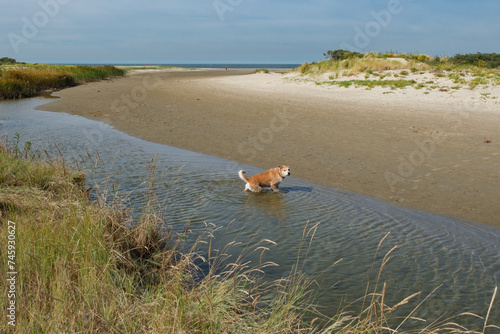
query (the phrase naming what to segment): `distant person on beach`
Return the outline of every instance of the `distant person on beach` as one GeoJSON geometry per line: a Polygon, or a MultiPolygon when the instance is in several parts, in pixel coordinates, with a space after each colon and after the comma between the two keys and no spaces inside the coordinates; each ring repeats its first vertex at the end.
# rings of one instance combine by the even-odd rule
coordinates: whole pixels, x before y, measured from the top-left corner
{"type": "Polygon", "coordinates": [[[225,67],[226,72],[228,69],[227,64],[225,67]]]}

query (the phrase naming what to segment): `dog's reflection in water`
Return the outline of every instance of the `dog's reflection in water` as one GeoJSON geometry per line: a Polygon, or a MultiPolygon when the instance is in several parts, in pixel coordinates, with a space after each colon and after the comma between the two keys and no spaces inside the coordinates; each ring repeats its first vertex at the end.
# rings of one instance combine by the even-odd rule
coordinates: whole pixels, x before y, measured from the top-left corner
{"type": "Polygon", "coordinates": [[[283,221],[288,218],[288,213],[289,209],[285,194],[286,192],[276,194],[269,189],[262,189],[261,193],[249,192],[244,197],[244,210],[249,210],[247,211],[252,212],[263,214],[268,217],[271,217],[279,221],[283,221]]]}

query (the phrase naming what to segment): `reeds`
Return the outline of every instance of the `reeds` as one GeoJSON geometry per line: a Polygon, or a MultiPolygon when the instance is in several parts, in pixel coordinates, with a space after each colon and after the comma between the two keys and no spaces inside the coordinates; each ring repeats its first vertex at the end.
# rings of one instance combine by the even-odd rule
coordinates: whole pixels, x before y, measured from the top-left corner
{"type": "MultiPolygon", "coordinates": [[[[386,253],[381,261],[376,280],[372,283],[368,280],[364,296],[349,304],[330,320],[329,326],[319,332],[322,333],[350,333],[354,334],[363,333],[416,333],[435,334],[440,333],[483,334],[498,331],[500,327],[495,324],[488,324],[489,316],[497,295],[497,287],[495,287],[490,305],[484,317],[467,312],[462,313],[449,317],[444,317],[446,310],[436,310],[436,315],[441,315],[434,322],[429,322],[416,316],[417,312],[425,302],[434,296],[441,287],[437,287],[410,309],[401,313],[401,308],[410,306],[423,293],[417,292],[392,305],[388,305],[387,299],[391,288],[381,279],[385,267],[399,247],[395,246],[386,253]],[[482,323],[481,327],[477,326],[476,330],[471,330],[460,324],[460,320],[475,318],[478,324],[482,323]],[[351,305],[361,303],[360,311],[356,313],[350,311],[351,305]],[[413,322],[409,329],[405,329],[409,322],[413,322]]],[[[389,231],[379,243],[374,255],[374,264],[383,243],[390,233],[389,231]]],[[[374,269],[373,264],[370,272],[374,269]]]]}
{"type": "Polygon", "coordinates": [[[124,75],[125,71],[112,66],[84,66],[62,65],[18,65],[14,66],[7,66],[0,68],[0,99],[12,99],[37,96],[45,92],[64,88],[87,82],[101,80],[111,77],[124,75]]]}

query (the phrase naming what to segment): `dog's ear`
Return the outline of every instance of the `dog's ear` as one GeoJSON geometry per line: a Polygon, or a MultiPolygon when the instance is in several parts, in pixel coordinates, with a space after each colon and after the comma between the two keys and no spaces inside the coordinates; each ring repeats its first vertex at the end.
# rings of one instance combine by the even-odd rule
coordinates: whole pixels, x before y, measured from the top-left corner
{"type": "Polygon", "coordinates": [[[281,166],[278,166],[279,170],[280,169],[284,166],[279,165],[281,166]]]}

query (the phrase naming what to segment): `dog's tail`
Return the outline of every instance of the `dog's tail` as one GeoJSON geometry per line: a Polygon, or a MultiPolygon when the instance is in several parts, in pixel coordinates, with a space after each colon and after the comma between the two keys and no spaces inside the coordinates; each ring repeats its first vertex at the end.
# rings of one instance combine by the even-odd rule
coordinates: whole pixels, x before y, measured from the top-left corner
{"type": "Polygon", "coordinates": [[[242,170],[240,170],[239,173],[239,177],[244,181],[248,183],[249,182],[249,178],[248,178],[244,175],[246,172],[242,170]]]}

